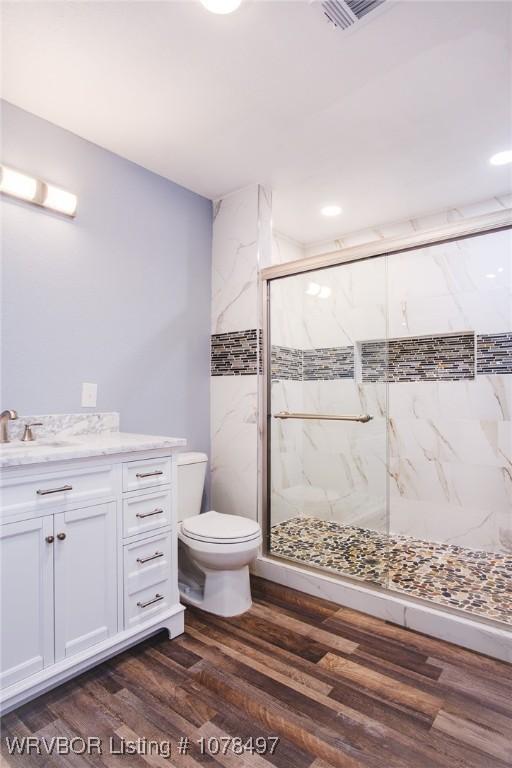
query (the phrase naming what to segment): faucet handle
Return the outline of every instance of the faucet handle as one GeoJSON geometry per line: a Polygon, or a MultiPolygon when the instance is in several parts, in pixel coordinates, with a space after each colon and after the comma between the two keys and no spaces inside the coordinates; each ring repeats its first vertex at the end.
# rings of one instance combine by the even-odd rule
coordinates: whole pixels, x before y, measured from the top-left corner
{"type": "Polygon", "coordinates": [[[21,439],[23,441],[32,441],[35,439],[32,431],[32,427],[37,426],[42,426],[42,422],[34,422],[25,424],[24,433],[21,439]]]}

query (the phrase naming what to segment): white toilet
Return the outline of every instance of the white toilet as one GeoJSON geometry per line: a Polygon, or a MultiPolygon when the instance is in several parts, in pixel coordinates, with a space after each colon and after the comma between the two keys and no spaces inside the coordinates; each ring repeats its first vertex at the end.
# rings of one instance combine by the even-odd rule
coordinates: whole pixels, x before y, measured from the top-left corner
{"type": "Polygon", "coordinates": [[[182,601],[214,614],[227,617],[242,614],[252,605],[248,565],[256,556],[262,540],[260,527],[257,522],[240,516],[222,514],[212,510],[200,515],[201,504],[208,457],[203,453],[184,452],[178,455],[178,489],[179,588],[182,601]]]}

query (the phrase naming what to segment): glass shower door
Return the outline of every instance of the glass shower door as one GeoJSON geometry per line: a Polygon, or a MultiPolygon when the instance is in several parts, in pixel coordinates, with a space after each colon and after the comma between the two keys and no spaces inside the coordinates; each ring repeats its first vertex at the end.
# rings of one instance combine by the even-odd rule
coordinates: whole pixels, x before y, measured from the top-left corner
{"type": "Polygon", "coordinates": [[[384,379],[387,351],[386,260],[382,257],[275,279],[270,282],[269,354],[271,375],[268,410],[269,463],[268,553],[304,564],[379,584],[387,582],[388,515],[387,494],[387,385],[384,379]]]}

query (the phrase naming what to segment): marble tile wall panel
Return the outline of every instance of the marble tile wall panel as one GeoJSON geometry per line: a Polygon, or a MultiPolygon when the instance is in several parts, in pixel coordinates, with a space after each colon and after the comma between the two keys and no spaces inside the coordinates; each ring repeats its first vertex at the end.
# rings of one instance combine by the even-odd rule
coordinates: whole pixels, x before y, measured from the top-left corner
{"type": "Polygon", "coordinates": [[[384,258],[371,261],[358,262],[305,274],[296,275],[273,281],[271,285],[271,329],[272,343],[301,349],[353,346],[359,340],[386,337],[386,267],[384,258]],[[325,289],[324,293],[312,294],[312,290],[325,289]]]}
{"type": "Polygon", "coordinates": [[[474,381],[426,382],[419,385],[412,383],[393,383],[389,385],[389,417],[390,528],[392,532],[494,551],[512,552],[512,379],[506,375],[477,376],[474,381]]]}
{"type": "Polygon", "coordinates": [[[313,515],[322,519],[364,523],[378,531],[386,528],[386,425],[384,416],[386,401],[384,384],[355,386],[351,380],[311,381],[301,383],[293,382],[280,382],[273,385],[272,393],[273,411],[277,410],[277,402],[283,410],[302,410],[310,412],[351,413],[369,412],[376,418],[368,424],[317,421],[275,421],[272,434],[273,499],[273,521],[279,522],[297,515],[313,515]],[[296,395],[283,400],[284,390],[294,385],[296,395]],[[284,389],[273,391],[277,385],[284,389]],[[294,471],[289,470],[293,461],[294,471]]]}
{"type": "Polygon", "coordinates": [[[211,486],[212,508],[220,512],[256,518],[257,507],[257,376],[227,376],[211,377],[211,419],[212,437],[211,486]]]}
{"type": "Polygon", "coordinates": [[[235,331],[244,331],[258,326],[257,278],[258,266],[258,186],[254,185],[214,202],[212,249],[212,333],[216,334],[235,331]]]}
{"type": "Polygon", "coordinates": [[[259,401],[258,374],[261,360],[257,342],[261,322],[258,292],[258,268],[271,263],[271,193],[267,190],[255,184],[214,203],[212,255],[212,325],[214,360],[211,382],[211,490],[213,502],[218,511],[243,515],[256,519],[258,504],[259,441],[256,415],[259,401]]]}
{"type": "Polygon", "coordinates": [[[389,337],[393,338],[406,336],[443,334],[449,332],[471,331],[480,334],[506,333],[512,331],[512,230],[508,230],[388,256],[388,277],[389,337]]]}
{"type": "Polygon", "coordinates": [[[337,413],[370,413],[375,419],[366,425],[331,422],[280,422],[273,433],[273,466],[277,467],[273,485],[279,522],[294,515],[312,515],[349,524],[360,524],[375,530],[387,530],[387,472],[389,467],[389,528],[395,533],[496,551],[512,551],[512,419],[512,378],[504,375],[481,377],[473,381],[422,382],[421,387],[413,382],[385,384],[381,383],[355,385],[350,381],[277,382],[274,386],[294,385],[298,388],[295,400],[272,396],[281,409],[337,413]],[[389,465],[387,461],[388,436],[386,432],[386,391],[389,385],[389,465]]]}
{"type": "Polygon", "coordinates": [[[271,264],[274,265],[299,260],[305,257],[305,249],[301,244],[290,238],[274,230],[272,237],[272,243],[271,264]]]}
{"type": "MultiPolygon", "coordinates": [[[[272,494],[272,519],[280,522],[296,515],[303,515],[304,501],[299,489],[305,487],[303,451],[303,439],[302,422],[271,419],[271,452],[270,471],[272,494]]],[[[303,412],[303,389],[302,382],[291,380],[272,381],[271,390],[271,413],[282,411],[303,412]]]]}

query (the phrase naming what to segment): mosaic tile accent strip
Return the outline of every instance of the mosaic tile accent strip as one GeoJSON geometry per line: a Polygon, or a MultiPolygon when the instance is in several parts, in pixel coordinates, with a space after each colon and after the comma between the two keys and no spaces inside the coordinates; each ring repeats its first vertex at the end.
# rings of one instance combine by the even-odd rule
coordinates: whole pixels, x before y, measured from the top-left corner
{"type": "Polygon", "coordinates": [[[454,380],[473,379],[475,375],[475,342],[473,333],[468,333],[431,336],[427,337],[411,337],[386,341],[361,342],[360,348],[363,382],[390,381],[388,382],[454,380]]]}
{"type": "Polygon", "coordinates": [[[337,379],[354,378],[354,348],[350,346],[346,347],[336,347],[309,349],[303,350],[303,376],[304,380],[330,380],[337,379]]]}
{"type": "Polygon", "coordinates": [[[483,334],[477,336],[477,373],[482,375],[489,374],[512,374],[512,333],[501,333],[497,334],[483,334]]]}
{"type": "Polygon", "coordinates": [[[303,351],[299,349],[284,347],[272,345],[271,370],[271,374],[272,380],[291,380],[302,381],[303,377],[303,351]]]}
{"type": "Polygon", "coordinates": [[[211,340],[211,376],[254,375],[258,373],[258,340],[260,335],[257,329],[246,330],[212,335],[211,340]]]}
{"type": "Polygon", "coordinates": [[[486,552],[453,545],[424,541],[401,535],[389,535],[376,531],[310,517],[297,517],[273,526],[271,530],[271,554],[376,583],[396,591],[512,625],[512,554],[486,552]]]}

